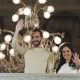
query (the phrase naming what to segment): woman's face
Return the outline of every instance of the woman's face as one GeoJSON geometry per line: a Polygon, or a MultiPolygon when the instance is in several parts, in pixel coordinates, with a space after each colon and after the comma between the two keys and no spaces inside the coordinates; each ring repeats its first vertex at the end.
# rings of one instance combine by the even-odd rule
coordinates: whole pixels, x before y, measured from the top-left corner
{"type": "Polygon", "coordinates": [[[68,48],[67,46],[62,49],[62,54],[65,60],[70,60],[72,55],[72,53],[70,49],[71,48],[68,48]]]}

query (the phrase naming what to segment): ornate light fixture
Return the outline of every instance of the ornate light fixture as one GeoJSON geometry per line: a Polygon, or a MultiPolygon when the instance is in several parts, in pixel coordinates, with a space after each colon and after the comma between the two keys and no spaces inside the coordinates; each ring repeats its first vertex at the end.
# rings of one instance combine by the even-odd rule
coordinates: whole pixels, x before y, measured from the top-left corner
{"type": "MultiPolygon", "coordinates": [[[[46,6],[45,3],[48,1],[46,0],[37,0],[34,6],[30,5],[31,6],[27,6],[22,0],[16,0],[18,1],[14,0],[13,1],[13,3],[16,4],[21,4],[24,6],[20,8],[19,8],[17,12],[12,16],[12,21],[14,22],[18,21],[20,15],[24,15],[25,17],[24,29],[25,27],[26,29],[26,35],[24,35],[24,38],[23,38],[25,42],[28,42],[26,43],[30,42],[31,38],[30,34],[32,33],[30,32],[36,28],[39,28],[40,26],[40,22],[38,14],[40,11],[41,10],[43,10],[43,14],[44,18],[49,19],[52,12],[54,12],[54,10],[55,10],[53,6],[49,5],[50,6],[46,6]]],[[[60,44],[61,42],[61,38],[56,35],[60,35],[60,36],[65,34],[61,33],[63,34],[57,33],[52,33],[50,34],[49,32],[45,31],[42,30],[44,39],[45,39],[43,43],[46,43],[46,40],[48,40],[47,43],[47,45],[49,41],[50,42],[50,46],[52,46],[53,45],[53,40],[56,44],[60,44]],[[51,41],[47,38],[52,37],[53,37],[52,40],[52,41],[51,41]]]]}
{"type": "MultiPolygon", "coordinates": [[[[40,10],[44,10],[43,11],[44,18],[48,19],[50,18],[50,14],[55,11],[54,7],[50,6],[44,6],[43,8],[42,4],[43,5],[48,1],[44,0],[37,0],[36,5],[35,3],[34,7],[30,6],[32,5],[28,6],[21,0],[13,0],[13,3],[17,4],[21,4],[24,6],[18,9],[18,10],[12,17],[13,22],[15,22],[19,20],[20,15],[24,15],[25,19],[24,28],[26,29],[26,33],[23,37],[23,39],[21,35],[20,34],[18,39],[20,40],[18,40],[21,45],[24,46],[25,46],[25,43],[27,43],[26,47],[27,45],[27,47],[31,47],[30,43],[31,39],[31,34],[32,30],[36,29],[34,28],[38,28],[40,27],[40,23],[38,14],[40,10]],[[38,7],[39,6],[41,7],[38,7]]],[[[20,58],[17,53],[17,55],[14,53],[16,53],[14,49],[13,50],[11,46],[10,48],[11,44],[12,38],[14,34],[13,32],[7,30],[3,30],[3,32],[7,32],[12,34],[13,35],[7,34],[9,35],[4,36],[4,40],[0,45],[0,61],[1,63],[7,71],[5,72],[12,72],[13,70],[17,70],[16,67],[17,64],[22,63],[21,65],[23,65],[24,67],[23,58],[20,58]],[[10,61],[6,60],[6,55],[8,56],[9,60],[10,61]],[[2,53],[6,50],[6,54],[2,53]],[[16,65],[14,61],[14,60],[16,60],[16,65]],[[6,68],[5,66],[6,64],[6,68]],[[7,66],[8,64],[8,68],[7,66]]],[[[57,53],[59,50],[57,45],[59,45],[64,37],[64,33],[52,33],[50,34],[49,32],[42,30],[41,30],[43,34],[43,41],[41,46],[45,48],[45,47],[49,49],[53,49],[52,50],[54,54],[53,54],[55,58],[55,62],[56,60],[59,56],[60,55],[54,53],[57,53]]],[[[19,64],[19,66],[23,71],[23,67],[21,68],[19,64]]]]}
{"type": "MultiPolygon", "coordinates": [[[[18,1],[14,0],[13,1],[13,3],[16,4],[21,4],[24,6],[18,9],[18,10],[12,17],[13,22],[19,21],[18,20],[20,15],[24,15],[25,16],[25,20],[24,27],[26,29],[26,33],[23,37],[25,43],[26,42],[28,44],[27,47],[32,47],[30,43],[31,39],[31,34],[33,29],[34,30],[36,28],[40,28],[40,22],[38,13],[39,13],[41,9],[43,12],[43,14],[44,18],[49,19],[51,15],[52,11],[53,13],[54,11],[55,10],[53,6],[49,5],[50,6],[46,6],[45,3],[48,1],[44,0],[37,0],[34,6],[30,5],[31,6],[27,6],[22,0],[16,0],[18,1]]],[[[64,33],[50,33],[46,31],[42,30],[41,30],[43,34],[43,40],[41,41],[43,41],[41,45],[41,46],[45,48],[45,47],[53,51],[54,59],[55,59],[54,62],[55,63],[58,58],[59,60],[59,54],[55,54],[59,52],[59,49],[57,45],[61,44],[62,40],[63,37],[64,39],[64,33]]]]}
{"type": "Polygon", "coordinates": [[[52,6],[44,6],[43,8],[42,4],[43,5],[48,1],[44,0],[37,0],[34,6],[30,5],[31,6],[27,6],[22,0],[16,0],[18,1],[14,0],[13,1],[13,3],[16,4],[21,4],[24,6],[20,8],[19,8],[17,12],[12,16],[12,21],[14,22],[18,21],[20,15],[24,15],[25,17],[25,26],[23,27],[27,28],[27,32],[29,32],[29,28],[31,30],[32,29],[41,27],[40,26],[39,18],[38,13],[41,11],[39,10],[43,10],[43,14],[44,18],[49,19],[52,12],[54,12],[54,7],[52,6]]]}
{"type": "Polygon", "coordinates": [[[24,61],[23,61],[23,56],[20,58],[17,52],[15,52],[15,50],[12,48],[11,43],[12,43],[12,38],[14,34],[12,31],[9,31],[9,30],[2,30],[2,32],[0,35],[4,34],[4,36],[1,37],[3,38],[3,42],[0,44],[0,64],[1,66],[0,66],[0,72],[4,72],[5,73],[7,72],[7,73],[9,72],[10,73],[10,72],[14,72],[15,71],[15,72],[18,72],[18,71],[20,72],[23,71],[23,68],[20,68],[20,71],[18,67],[20,67],[20,65],[24,67],[24,61]],[[19,64],[20,64],[20,65],[19,64]]]}

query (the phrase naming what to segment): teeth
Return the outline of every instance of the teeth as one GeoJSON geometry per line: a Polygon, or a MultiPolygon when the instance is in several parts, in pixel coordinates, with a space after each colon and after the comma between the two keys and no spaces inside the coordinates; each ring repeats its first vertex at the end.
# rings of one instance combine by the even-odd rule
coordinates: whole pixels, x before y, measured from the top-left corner
{"type": "Polygon", "coordinates": [[[34,42],[34,44],[38,43],[39,42],[34,42]]]}

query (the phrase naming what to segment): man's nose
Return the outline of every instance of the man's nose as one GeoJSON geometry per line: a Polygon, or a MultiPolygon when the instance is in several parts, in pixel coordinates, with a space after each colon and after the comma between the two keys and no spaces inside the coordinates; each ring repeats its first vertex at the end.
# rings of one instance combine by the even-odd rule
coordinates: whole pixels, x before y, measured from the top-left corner
{"type": "Polygon", "coordinates": [[[32,38],[32,40],[36,40],[36,38],[32,38]]]}

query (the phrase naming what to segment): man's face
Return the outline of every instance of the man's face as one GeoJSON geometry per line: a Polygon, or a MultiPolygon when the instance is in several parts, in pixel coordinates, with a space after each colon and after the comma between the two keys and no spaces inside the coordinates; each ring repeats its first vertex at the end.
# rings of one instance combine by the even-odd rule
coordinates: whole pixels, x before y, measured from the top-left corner
{"type": "Polygon", "coordinates": [[[33,32],[32,35],[32,44],[36,47],[38,47],[39,46],[41,42],[41,38],[40,33],[36,31],[37,32],[33,32]]]}

